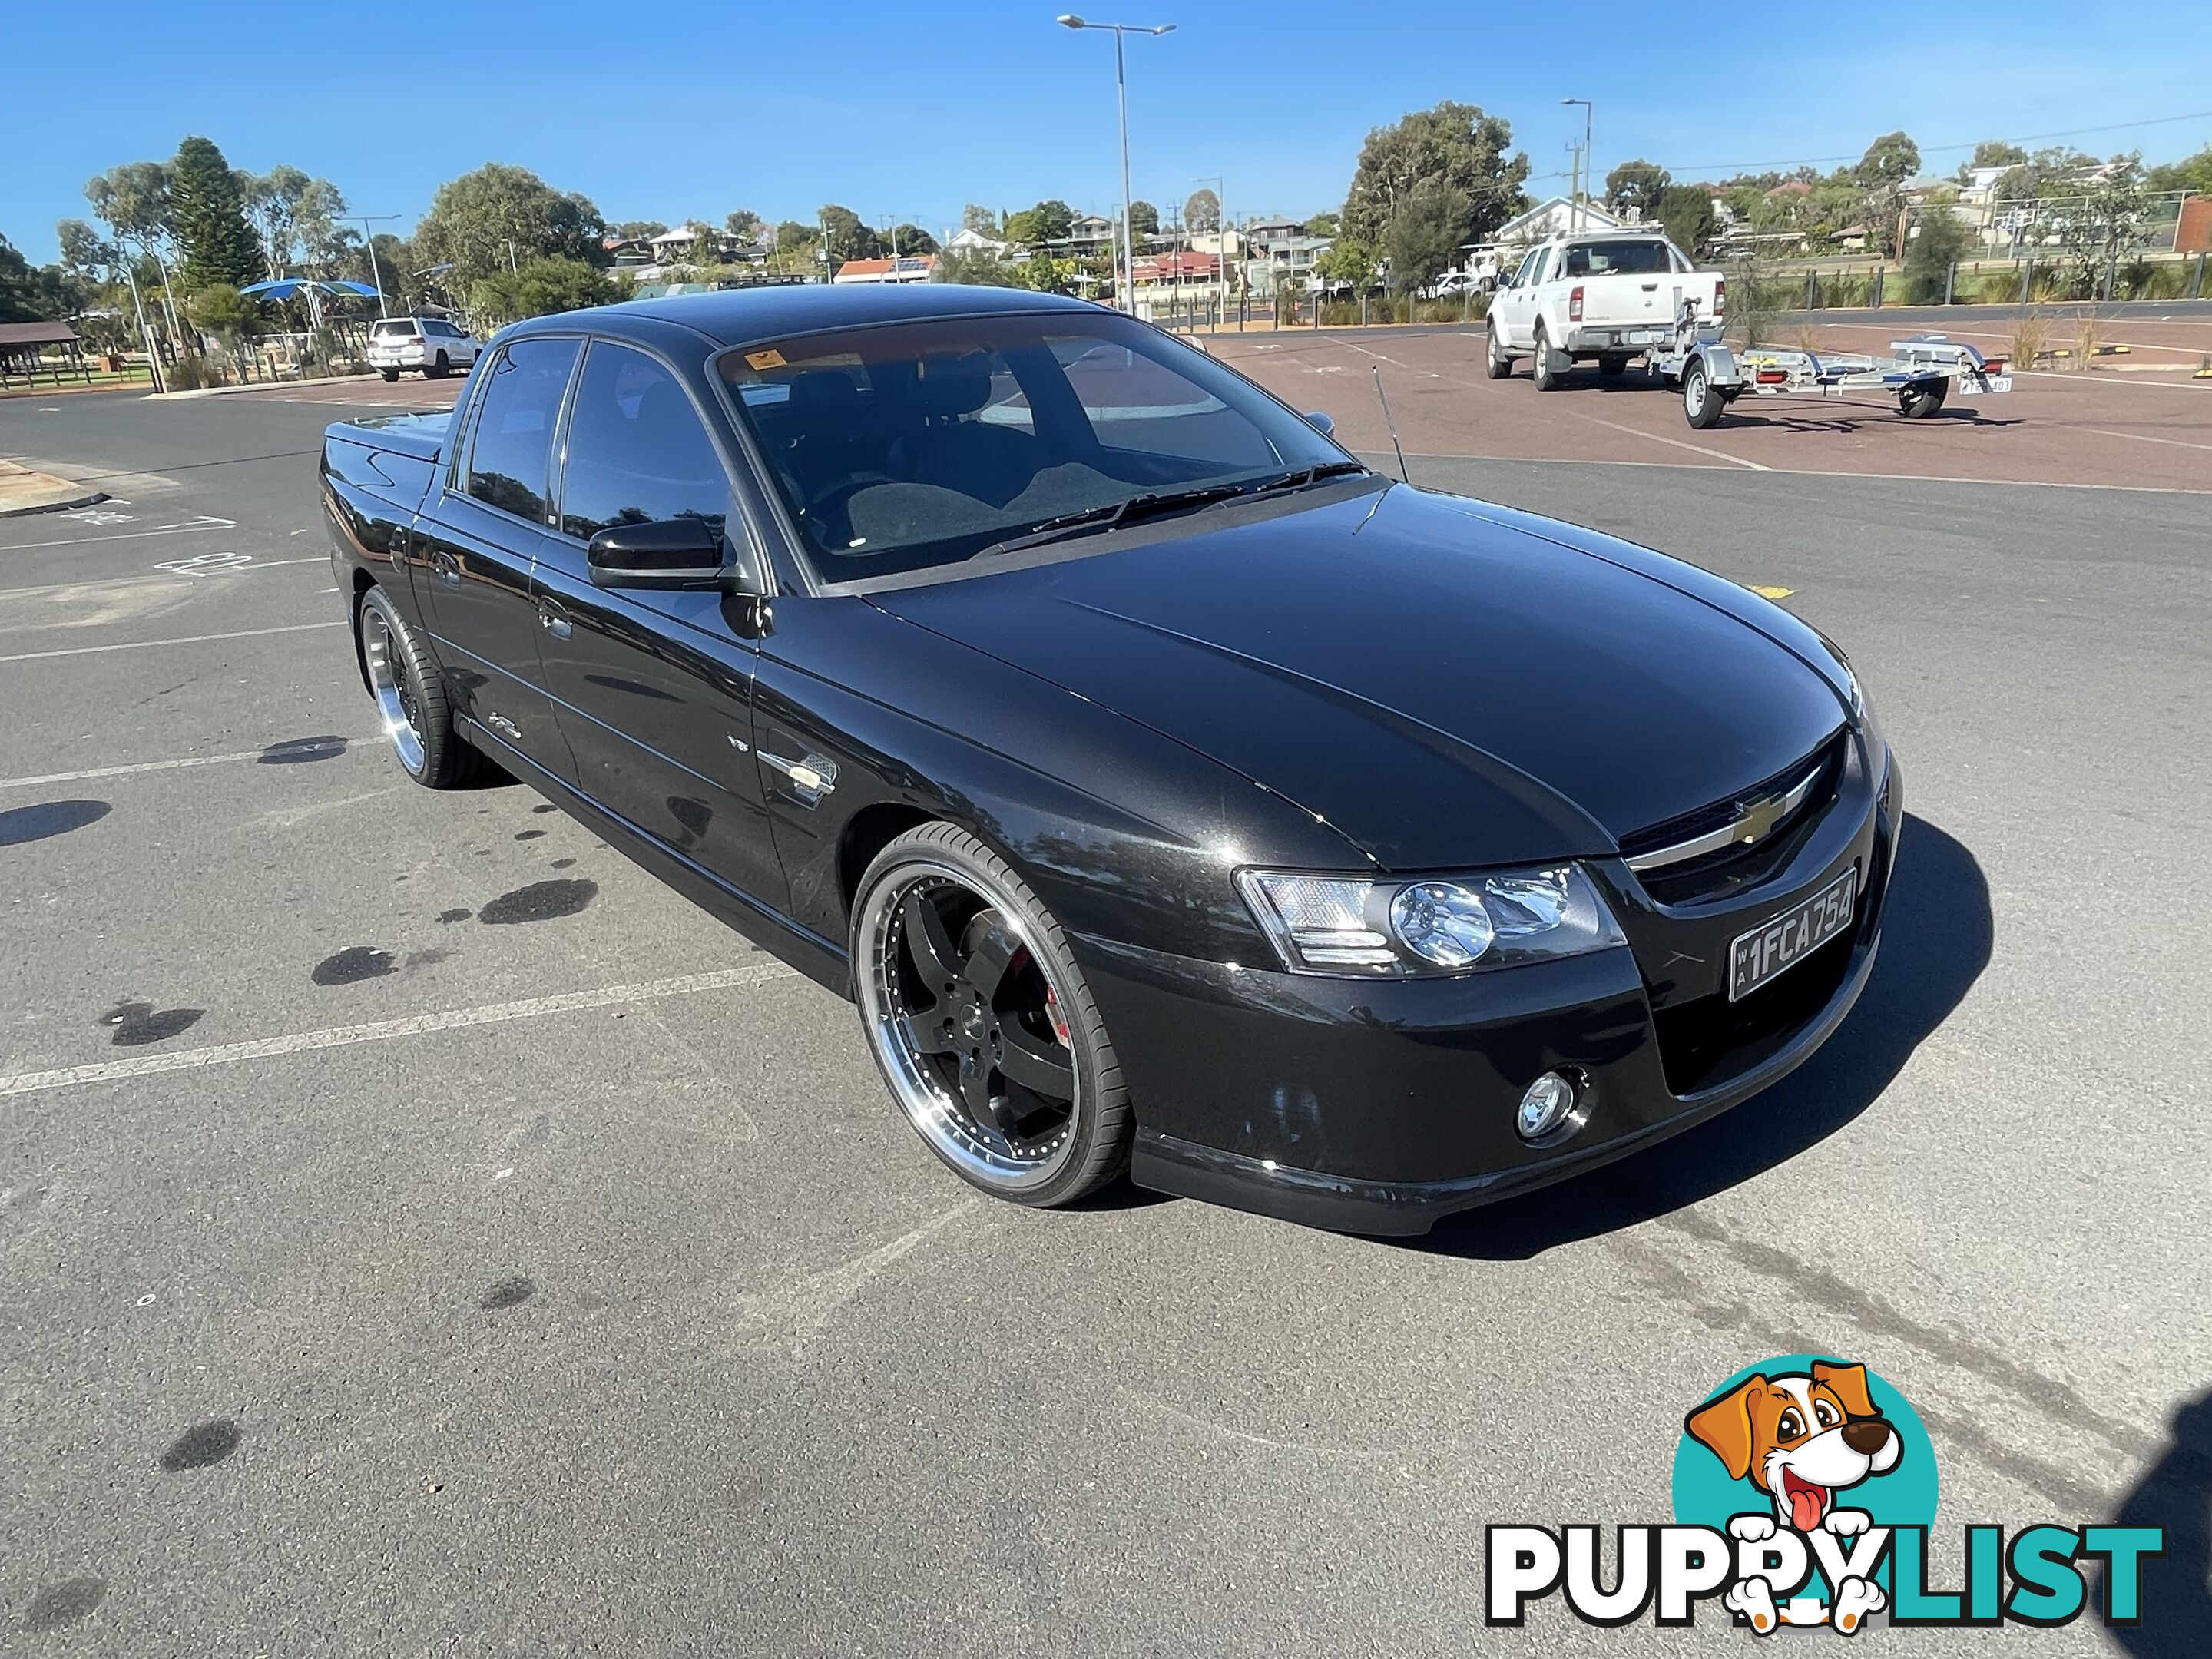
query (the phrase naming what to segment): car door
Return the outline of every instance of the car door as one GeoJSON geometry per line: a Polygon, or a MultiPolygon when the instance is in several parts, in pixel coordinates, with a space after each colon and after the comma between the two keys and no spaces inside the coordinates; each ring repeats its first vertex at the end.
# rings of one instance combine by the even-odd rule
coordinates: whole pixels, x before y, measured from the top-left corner
{"type": "Polygon", "coordinates": [[[574,769],[542,680],[538,608],[529,581],[544,547],[551,489],[553,440],[580,343],[572,337],[514,340],[489,363],[471,401],[453,464],[414,531],[412,559],[452,706],[496,743],[566,781],[574,769]]]}
{"type": "Polygon", "coordinates": [[[586,555],[589,538],[608,527],[693,518],[712,524],[750,560],[752,542],[731,498],[730,478],[699,407],[670,365],[633,346],[598,339],[588,347],[561,445],[564,460],[556,526],[537,566],[533,587],[546,684],[576,765],[576,786],[608,811],[766,906],[781,910],[786,896],[752,753],[752,699],[756,651],[743,630],[749,600],[717,592],[605,587],[593,584],[586,555]]]}
{"type": "Polygon", "coordinates": [[[1526,253],[1510,280],[1498,291],[1492,301],[1491,314],[1504,325],[1500,338],[1510,345],[1524,345],[1529,338],[1531,322],[1529,281],[1541,249],[1526,253]]]}

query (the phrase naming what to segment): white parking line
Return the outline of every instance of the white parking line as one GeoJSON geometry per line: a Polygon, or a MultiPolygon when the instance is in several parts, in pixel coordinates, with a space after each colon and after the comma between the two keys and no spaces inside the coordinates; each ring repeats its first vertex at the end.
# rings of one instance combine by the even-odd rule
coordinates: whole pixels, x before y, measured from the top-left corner
{"type": "Polygon", "coordinates": [[[277,763],[301,760],[326,752],[335,756],[354,744],[375,741],[374,737],[353,737],[326,743],[280,743],[250,750],[116,765],[52,774],[0,779],[0,790],[44,787],[92,780],[246,762],[255,762],[274,754],[277,763]]]}
{"type": "Polygon", "coordinates": [[[2212,445],[2196,443],[2147,434],[2126,433],[2098,428],[2076,428],[2075,429],[2100,435],[2136,441],[2141,441],[2209,451],[2212,451],[2212,445]]]}
{"type": "Polygon", "coordinates": [[[23,544],[8,544],[0,550],[15,551],[71,545],[90,544],[109,541],[188,533],[236,527],[236,521],[201,514],[198,520],[142,531],[119,532],[113,535],[70,538],[23,544]]]}
{"type": "Polygon", "coordinates": [[[106,653],[217,641],[303,631],[349,625],[342,617],[326,621],[195,636],[64,648],[0,656],[0,663],[22,662],[106,653]]]}
{"type": "Polygon", "coordinates": [[[380,1021],[45,1071],[0,1076],[0,1097],[29,1094],[82,1085],[542,1017],[562,1012],[630,1004],[704,992],[738,988],[795,975],[796,970],[776,962],[746,967],[380,1021]]]}
{"type": "Polygon", "coordinates": [[[1772,468],[1717,450],[1644,431],[1620,422],[1571,410],[1586,420],[1625,434],[1717,459],[1748,470],[1770,471],[1772,468]]]}

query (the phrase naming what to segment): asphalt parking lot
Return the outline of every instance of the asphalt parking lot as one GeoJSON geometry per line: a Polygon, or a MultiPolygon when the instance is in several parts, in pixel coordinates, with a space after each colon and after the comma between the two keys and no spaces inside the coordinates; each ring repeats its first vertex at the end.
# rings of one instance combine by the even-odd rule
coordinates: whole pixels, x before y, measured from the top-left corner
{"type": "MultiPolygon", "coordinates": [[[[896,1119],[846,1007],[753,951],[520,786],[439,796],[410,785],[383,750],[349,659],[314,495],[314,451],[332,408],[290,392],[164,403],[114,394],[0,404],[0,454],[106,489],[101,507],[0,522],[0,848],[8,916],[0,968],[0,1627],[10,1654],[1742,1652],[1735,1631],[1589,1630],[1545,1605],[1516,1633],[1481,1628],[1483,1528],[1496,1522],[1663,1522],[1682,1414],[1739,1367],[1794,1351],[1863,1359],[1917,1405],[1941,1459],[1936,1579],[1956,1584],[1964,1524],[2132,1519],[2170,1528],[2137,1630],[1875,1632],[1884,1647],[2187,1654],[2212,1625],[2212,1323],[2203,1251],[2212,924],[2212,574],[2207,568],[2211,391],[2093,385],[2016,392],[2002,430],[1965,421],[1686,431],[1670,397],[1482,382],[1479,342],[1446,335],[1248,353],[1263,380],[1376,447],[1370,362],[1379,355],[1417,480],[1595,524],[1766,589],[1849,647],[1907,770],[1910,809],[1887,939],[1869,995],[1830,1047],[1783,1086],[1648,1155],[1400,1245],[1347,1238],[1126,1190],[1078,1213],[1033,1214],[970,1197],[896,1119]]],[[[459,388],[375,382],[347,395],[421,404],[459,388]]]]}

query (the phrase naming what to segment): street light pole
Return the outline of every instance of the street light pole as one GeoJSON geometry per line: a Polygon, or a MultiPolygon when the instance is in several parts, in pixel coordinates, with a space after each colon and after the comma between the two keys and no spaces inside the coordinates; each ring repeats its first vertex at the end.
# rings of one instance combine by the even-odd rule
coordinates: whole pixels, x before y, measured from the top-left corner
{"type": "Polygon", "coordinates": [[[372,221],[396,220],[403,216],[398,214],[378,216],[349,214],[343,216],[349,222],[361,222],[364,228],[364,245],[378,298],[380,319],[388,315],[385,294],[381,285],[380,274],[370,225],[372,221]]]}
{"type": "Polygon", "coordinates": [[[1121,209],[1120,247],[1116,274],[1117,300],[1124,309],[1133,316],[1133,267],[1130,216],[1131,196],[1129,173],[1125,62],[1122,36],[1130,33],[1158,36],[1174,31],[1176,25],[1140,26],[1088,21],[1074,14],[1063,14],[1055,20],[1064,27],[1076,30],[1088,29],[1110,30],[1115,37],[1121,179],[1121,209]]]}
{"type": "MultiPolygon", "coordinates": [[[[1594,179],[1594,154],[1591,149],[1592,125],[1594,121],[1594,105],[1591,100],[1574,98],[1564,98],[1560,100],[1562,106],[1582,106],[1585,110],[1585,136],[1580,167],[1583,176],[1583,187],[1581,195],[1585,198],[1592,193],[1590,186],[1594,179]]],[[[1587,222],[1582,203],[1579,199],[1576,204],[1576,228],[1583,228],[1587,222]]]]}

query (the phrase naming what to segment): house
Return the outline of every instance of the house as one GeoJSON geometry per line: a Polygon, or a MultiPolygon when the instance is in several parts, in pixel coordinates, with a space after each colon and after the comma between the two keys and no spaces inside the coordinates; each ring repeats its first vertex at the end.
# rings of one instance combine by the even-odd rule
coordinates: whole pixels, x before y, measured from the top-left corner
{"type": "Polygon", "coordinates": [[[1065,242],[1054,242],[1054,249],[1079,258],[1098,252],[1112,246],[1116,240],[1118,217],[1107,217],[1093,214],[1082,214],[1074,218],[1065,242]]]}
{"type": "Polygon", "coordinates": [[[1507,221],[1494,234],[1492,241],[1501,249],[1531,245],[1553,235],[1582,230],[1612,230],[1627,228],[1628,221],[1593,201],[1575,202],[1564,196],[1554,196],[1507,221]]]}
{"type": "Polygon", "coordinates": [[[1190,250],[1173,250],[1134,259],[1131,266],[1132,285],[1141,286],[1163,283],[1214,285],[1219,276],[1219,260],[1214,254],[1190,250]]]}
{"type": "Polygon", "coordinates": [[[850,260],[841,264],[832,280],[836,283],[923,283],[935,280],[937,256],[926,254],[912,256],[850,260]]]}
{"type": "Polygon", "coordinates": [[[988,236],[972,228],[964,228],[945,244],[945,252],[969,254],[986,254],[1000,258],[1006,257],[1012,245],[1005,240],[988,236]]]}

